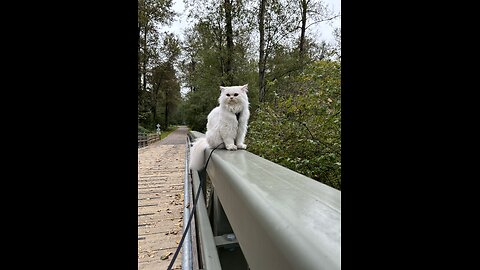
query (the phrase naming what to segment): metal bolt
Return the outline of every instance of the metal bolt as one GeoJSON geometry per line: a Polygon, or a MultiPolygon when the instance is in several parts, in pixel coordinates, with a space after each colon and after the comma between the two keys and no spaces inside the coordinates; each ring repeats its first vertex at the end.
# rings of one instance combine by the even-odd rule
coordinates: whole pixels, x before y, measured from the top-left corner
{"type": "Polygon", "coordinates": [[[232,241],[236,239],[236,238],[235,234],[231,233],[233,234],[228,234],[224,237],[229,241],[232,241]]]}

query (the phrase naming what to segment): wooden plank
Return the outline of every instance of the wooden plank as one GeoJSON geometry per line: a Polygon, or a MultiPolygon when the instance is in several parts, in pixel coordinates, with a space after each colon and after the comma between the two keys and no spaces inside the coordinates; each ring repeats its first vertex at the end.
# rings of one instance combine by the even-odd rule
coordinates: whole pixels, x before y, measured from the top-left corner
{"type": "MultiPolygon", "coordinates": [[[[185,148],[172,145],[165,145],[153,144],[138,153],[139,166],[138,181],[138,269],[146,270],[149,269],[166,269],[171,260],[181,238],[183,228],[183,187],[185,155],[185,148]],[[172,253],[167,259],[162,260],[160,256],[172,253]]],[[[180,269],[181,263],[181,253],[174,263],[175,269],[180,269]]]]}

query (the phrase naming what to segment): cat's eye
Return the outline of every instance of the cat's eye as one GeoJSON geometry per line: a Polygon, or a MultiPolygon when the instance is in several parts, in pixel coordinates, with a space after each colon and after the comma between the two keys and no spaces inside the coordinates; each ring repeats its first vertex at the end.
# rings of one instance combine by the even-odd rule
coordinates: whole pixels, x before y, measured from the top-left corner
{"type": "Polygon", "coordinates": [[[230,95],[231,94],[227,94],[225,95],[229,97],[230,95]]]}
{"type": "Polygon", "coordinates": [[[234,96],[238,96],[238,93],[235,93],[234,96]]]}

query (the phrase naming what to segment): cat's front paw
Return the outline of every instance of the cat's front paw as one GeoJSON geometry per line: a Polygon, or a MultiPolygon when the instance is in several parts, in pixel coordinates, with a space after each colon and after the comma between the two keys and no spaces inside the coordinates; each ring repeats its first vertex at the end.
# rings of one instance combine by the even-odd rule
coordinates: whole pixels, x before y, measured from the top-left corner
{"type": "Polygon", "coordinates": [[[242,143],[243,144],[237,144],[237,148],[240,149],[246,149],[247,147],[247,145],[242,143]]]}
{"type": "Polygon", "coordinates": [[[237,146],[233,144],[227,144],[226,147],[227,150],[237,150],[237,146]]]}

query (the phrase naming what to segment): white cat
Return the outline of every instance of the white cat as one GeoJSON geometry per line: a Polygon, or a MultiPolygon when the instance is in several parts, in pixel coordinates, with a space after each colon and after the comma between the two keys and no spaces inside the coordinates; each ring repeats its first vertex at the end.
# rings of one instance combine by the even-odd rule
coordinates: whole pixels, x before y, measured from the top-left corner
{"type": "Polygon", "coordinates": [[[248,99],[247,95],[248,89],[248,84],[241,86],[220,87],[221,93],[218,99],[219,106],[215,108],[209,113],[207,121],[207,130],[205,136],[196,140],[191,150],[190,169],[195,170],[199,170],[203,169],[205,162],[204,153],[206,148],[225,148],[229,150],[246,149],[247,145],[243,144],[247,130],[247,124],[250,116],[248,99]]]}

